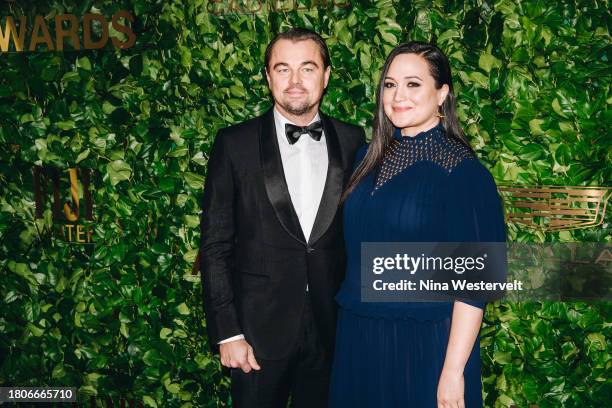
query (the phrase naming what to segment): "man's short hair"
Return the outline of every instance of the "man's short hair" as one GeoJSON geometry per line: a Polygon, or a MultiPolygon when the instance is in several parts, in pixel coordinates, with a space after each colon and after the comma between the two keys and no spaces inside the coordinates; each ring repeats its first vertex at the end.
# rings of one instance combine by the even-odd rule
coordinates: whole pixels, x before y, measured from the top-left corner
{"type": "Polygon", "coordinates": [[[268,44],[265,53],[265,68],[268,72],[272,49],[276,42],[280,40],[289,40],[293,42],[308,40],[314,41],[318,46],[324,65],[323,70],[332,65],[331,64],[331,60],[329,55],[329,51],[325,42],[321,36],[317,33],[308,29],[302,28],[292,28],[287,31],[279,34],[268,44]]]}

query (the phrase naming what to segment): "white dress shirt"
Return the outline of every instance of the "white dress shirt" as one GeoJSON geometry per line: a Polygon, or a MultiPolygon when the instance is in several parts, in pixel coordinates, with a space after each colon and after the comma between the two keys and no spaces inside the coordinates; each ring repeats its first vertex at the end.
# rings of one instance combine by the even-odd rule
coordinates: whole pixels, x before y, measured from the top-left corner
{"type": "MultiPolygon", "coordinates": [[[[308,242],[315,220],[322,197],[328,169],[328,156],[324,131],[319,141],[314,140],[307,134],[302,135],[292,146],[286,137],[285,124],[293,123],[284,117],[275,107],[273,111],[274,115],[276,133],[286,182],[292,203],[300,223],[306,242],[308,242]]],[[[218,342],[221,344],[235,340],[244,339],[244,335],[241,334],[218,342]]],[[[308,125],[320,119],[318,112],[308,125]]]]}
{"type": "MultiPolygon", "coordinates": [[[[328,165],[328,159],[326,142],[324,132],[318,142],[307,134],[302,135],[293,145],[289,144],[285,131],[285,124],[291,123],[274,108],[274,114],[277,138],[281,156],[284,173],[292,203],[300,223],[306,242],[308,242],[321,200],[325,184],[328,165]]],[[[318,112],[308,125],[320,119],[318,112]]]]}

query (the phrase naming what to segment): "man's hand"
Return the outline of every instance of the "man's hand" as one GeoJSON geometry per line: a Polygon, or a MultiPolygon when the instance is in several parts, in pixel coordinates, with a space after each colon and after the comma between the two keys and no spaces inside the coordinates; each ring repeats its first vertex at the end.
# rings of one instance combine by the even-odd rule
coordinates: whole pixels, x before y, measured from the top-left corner
{"type": "Polygon", "coordinates": [[[254,355],[253,349],[243,338],[238,340],[232,341],[220,345],[220,357],[222,365],[229,368],[241,368],[243,372],[248,373],[253,369],[258,371],[261,368],[257,362],[254,355]]]}

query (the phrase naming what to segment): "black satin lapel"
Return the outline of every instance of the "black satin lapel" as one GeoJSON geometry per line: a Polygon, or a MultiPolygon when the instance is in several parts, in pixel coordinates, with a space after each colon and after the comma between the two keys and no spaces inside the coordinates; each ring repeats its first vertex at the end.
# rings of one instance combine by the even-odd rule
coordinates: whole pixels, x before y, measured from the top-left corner
{"type": "Polygon", "coordinates": [[[307,245],[296,213],[292,204],[284,174],[275,128],[273,111],[269,110],[261,119],[260,146],[260,154],[263,170],[265,187],[268,198],[280,223],[287,233],[302,244],[307,245]]]}
{"type": "Polygon", "coordinates": [[[329,118],[325,115],[321,114],[322,121],[326,142],[329,161],[327,175],[324,190],[315,221],[309,240],[309,245],[311,246],[322,237],[329,227],[337,212],[343,187],[343,170],[340,143],[334,126],[329,118]]]}

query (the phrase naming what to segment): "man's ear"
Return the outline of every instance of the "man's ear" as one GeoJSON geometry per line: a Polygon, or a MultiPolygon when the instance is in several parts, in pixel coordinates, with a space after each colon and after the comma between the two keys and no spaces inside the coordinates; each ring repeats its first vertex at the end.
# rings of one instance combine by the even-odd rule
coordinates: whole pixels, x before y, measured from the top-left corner
{"type": "Polygon", "coordinates": [[[438,93],[438,105],[441,106],[445,100],[449,92],[449,88],[448,84],[443,84],[441,88],[437,91],[438,93]]]}
{"type": "Polygon", "coordinates": [[[267,67],[264,69],[268,85],[270,88],[270,78],[267,67]]]}
{"type": "Polygon", "coordinates": [[[324,76],[324,89],[327,88],[329,82],[331,71],[331,67],[329,66],[325,69],[324,76]]]}

